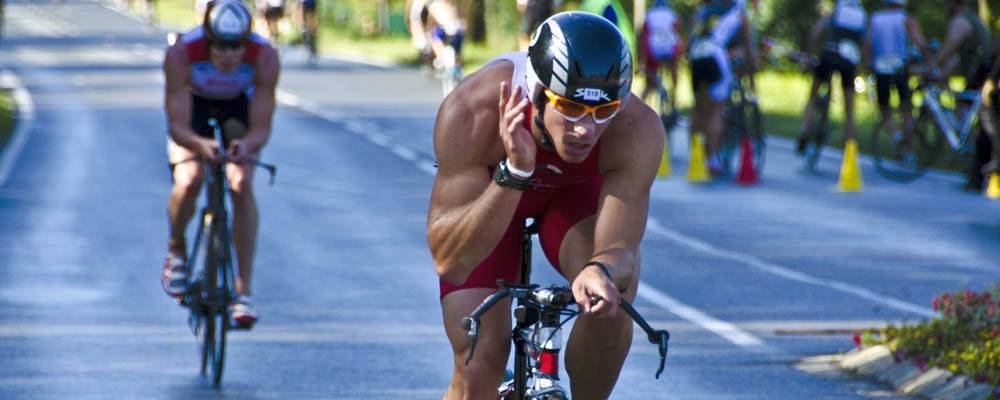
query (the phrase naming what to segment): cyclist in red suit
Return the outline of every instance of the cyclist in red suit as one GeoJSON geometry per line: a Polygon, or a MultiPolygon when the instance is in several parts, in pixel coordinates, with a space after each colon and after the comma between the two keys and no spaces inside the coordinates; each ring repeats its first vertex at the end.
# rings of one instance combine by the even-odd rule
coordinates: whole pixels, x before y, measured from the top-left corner
{"type": "Polygon", "coordinates": [[[185,294],[190,273],[186,255],[185,229],[195,210],[196,202],[204,178],[203,161],[220,161],[223,151],[230,162],[225,169],[230,183],[233,208],[233,239],[239,270],[234,285],[238,296],[230,306],[233,318],[239,325],[250,326],[259,318],[250,297],[250,286],[258,223],[258,214],[252,187],[253,165],[246,162],[254,159],[269,139],[275,102],[275,90],[280,68],[277,53],[265,39],[251,31],[251,13],[240,0],[219,0],[209,2],[202,25],[182,35],[182,39],[168,49],[164,63],[166,85],[165,105],[170,135],[167,148],[174,184],[168,202],[170,233],[161,279],[164,291],[173,298],[185,294]],[[209,118],[216,118],[227,133],[226,149],[220,149],[207,122],[209,118]]]}
{"type": "Polygon", "coordinates": [[[528,52],[503,55],[465,79],[441,104],[435,125],[434,144],[438,165],[428,216],[428,242],[440,280],[444,326],[453,349],[454,371],[445,399],[481,399],[495,397],[504,372],[509,349],[509,300],[484,315],[475,357],[466,365],[469,340],[459,321],[498,288],[496,280],[518,281],[521,235],[526,217],[540,221],[540,241],[549,262],[569,281],[581,312],[567,343],[566,362],[574,399],[602,399],[610,396],[631,343],[632,326],[627,314],[618,311],[619,299],[633,300],[638,282],[639,264],[638,247],[644,232],[649,202],[649,191],[657,171],[665,137],[658,115],[630,92],[632,72],[630,51],[619,30],[604,18],[591,13],[571,12],[552,15],[535,30],[528,52]],[[593,295],[604,299],[591,306],[589,300],[593,295]]]}

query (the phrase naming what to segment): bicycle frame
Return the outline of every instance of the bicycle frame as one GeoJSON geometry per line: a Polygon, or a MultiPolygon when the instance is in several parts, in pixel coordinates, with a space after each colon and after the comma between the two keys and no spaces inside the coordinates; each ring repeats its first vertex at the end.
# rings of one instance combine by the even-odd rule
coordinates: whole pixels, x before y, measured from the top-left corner
{"type": "MultiPolygon", "coordinates": [[[[470,333],[471,346],[465,363],[470,361],[475,351],[480,323],[478,318],[506,296],[518,299],[514,312],[516,323],[511,334],[515,352],[513,379],[501,385],[498,391],[500,398],[518,400],[549,400],[568,399],[566,392],[559,384],[558,361],[562,343],[562,315],[575,316],[578,312],[568,309],[576,304],[571,288],[557,286],[542,288],[530,283],[532,242],[531,236],[538,232],[537,220],[524,229],[522,244],[521,278],[517,286],[501,282],[501,289],[487,298],[467,317],[462,319],[462,328],[470,333]]],[[[665,330],[654,330],[626,301],[621,300],[620,306],[645,332],[649,341],[659,346],[661,361],[656,375],[657,379],[662,372],[668,348],[669,333],[665,330]]]]}
{"type": "MultiPolygon", "coordinates": [[[[929,113],[937,128],[945,137],[950,147],[955,151],[963,150],[968,143],[972,129],[977,119],[978,111],[982,104],[981,96],[974,96],[971,100],[971,104],[962,117],[961,121],[955,121],[952,110],[947,109],[940,101],[940,97],[943,92],[950,91],[942,88],[938,84],[929,83],[924,86],[924,99],[921,109],[929,113]]],[[[962,92],[954,93],[957,102],[961,96],[962,92]]]]}
{"type": "MultiPolygon", "coordinates": [[[[184,302],[190,309],[189,325],[195,335],[202,334],[202,349],[201,372],[205,374],[207,362],[211,359],[213,386],[220,386],[224,361],[226,333],[230,328],[231,320],[228,308],[229,303],[235,298],[232,249],[230,237],[229,218],[225,203],[227,188],[224,163],[205,163],[206,172],[204,181],[206,202],[201,214],[201,218],[192,252],[189,258],[191,265],[203,267],[193,274],[194,278],[184,302]],[[204,258],[198,263],[198,257],[202,250],[204,244],[204,258]]],[[[221,144],[223,140],[218,122],[213,118],[208,121],[215,132],[216,139],[221,144]]]]}

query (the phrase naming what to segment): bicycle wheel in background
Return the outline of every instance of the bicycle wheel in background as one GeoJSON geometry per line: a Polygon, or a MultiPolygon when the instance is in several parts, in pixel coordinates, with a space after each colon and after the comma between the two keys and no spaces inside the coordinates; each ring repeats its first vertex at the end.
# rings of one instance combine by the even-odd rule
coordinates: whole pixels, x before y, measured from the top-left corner
{"type": "Polygon", "coordinates": [[[903,144],[905,136],[900,132],[887,132],[880,123],[876,125],[871,136],[871,150],[876,171],[885,178],[892,181],[903,183],[910,182],[921,176],[926,172],[926,168],[934,164],[939,153],[945,149],[942,136],[937,134],[935,125],[928,114],[922,112],[910,131],[909,152],[903,144]]]}
{"type": "Polygon", "coordinates": [[[809,124],[809,131],[806,136],[806,140],[804,152],[804,157],[807,168],[811,171],[815,171],[823,149],[827,143],[830,135],[829,130],[828,118],[830,98],[828,93],[819,98],[818,108],[814,114],[812,123],[809,124]]]}

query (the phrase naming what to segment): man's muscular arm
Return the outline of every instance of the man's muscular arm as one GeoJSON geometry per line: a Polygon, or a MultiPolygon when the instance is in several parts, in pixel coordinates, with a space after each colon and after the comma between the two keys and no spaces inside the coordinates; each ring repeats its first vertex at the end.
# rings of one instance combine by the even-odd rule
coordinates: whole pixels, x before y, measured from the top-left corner
{"type": "Polygon", "coordinates": [[[253,96],[249,104],[249,125],[246,137],[238,141],[247,146],[246,154],[257,154],[267,142],[271,133],[273,112],[275,108],[275,95],[280,69],[277,53],[271,46],[264,46],[257,61],[253,96]]]}
{"type": "Polygon", "coordinates": [[[199,154],[206,155],[200,145],[200,139],[195,131],[190,126],[193,105],[191,95],[188,89],[188,63],[184,45],[176,44],[169,48],[166,54],[163,67],[165,78],[165,108],[167,115],[169,132],[174,142],[199,154]]]}
{"type": "MultiPolygon", "coordinates": [[[[455,285],[463,283],[475,267],[485,259],[499,242],[511,221],[522,194],[520,190],[501,186],[493,182],[488,169],[502,157],[503,151],[497,143],[500,110],[505,110],[507,126],[520,127],[526,102],[507,101],[502,97],[498,108],[496,92],[499,82],[510,76],[510,68],[501,68],[488,66],[455,90],[440,107],[435,125],[434,144],[438,167],[432,193],[428,215],[428,243],[440,278],[455,285]]],[[[521,127],[519,134],[531,136],[521,127]]],[[[530,162],[534,161],[533,153],[530,162]]]]}
{"type": "MultiPolygon", "coordinates": [[[[606,139],[601,149],[600,167],[604,175],[598,208],[594,239],[594,250],[591,260],[599,262],[607,267],[616,288],[625,289],[632,286],[639,243],[643,237],[648,213],[650,188],[655,178],[663,149],[665,136],[662,124],[650,108],[632,96],[630,109],[615,120],[606,135],[606,139]]],[[[588,267],[583,269],[572,285],[578,301],[591,295],[598,295],[606,299],[617,299],[617,293],[598,294],[600,280],[605,279],[603,271],[596,267],[588,267]]],[[[615,301],[612,308],[618,308],[615,301]]],[[[607,309],[613,315],[614,309],[607,309]]]]}

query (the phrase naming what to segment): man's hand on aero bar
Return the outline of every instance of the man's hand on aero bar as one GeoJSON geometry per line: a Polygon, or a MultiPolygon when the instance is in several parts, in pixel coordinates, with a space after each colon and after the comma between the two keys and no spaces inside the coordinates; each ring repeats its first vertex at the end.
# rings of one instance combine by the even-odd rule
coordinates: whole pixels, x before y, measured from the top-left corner
{"type": "Polygon", "coordinates": [[[617,316],[620,299],[620,293],[611,280],[598,268],[594,266],[588,266],[583,268],[574,280],[572,286],[574,297],[579,306],[582,313],[613,317],[617,316]]]}
{"type": "Polygon", "coordinates": [[[254,155],[249,148],[250,147],[243,139],[236,139],[229,143],[227,150],[226,159],[231,162],[242,164],[252,162],[254,159],[254,155]]]}
{"type": "Polygon", "coordinates": [[[194,141],[194,152],[200,155],[205,160],[213,163],[222,161],[222,156],[218,144],[215,140],[200,137],[196,137],[194,141]]]}

